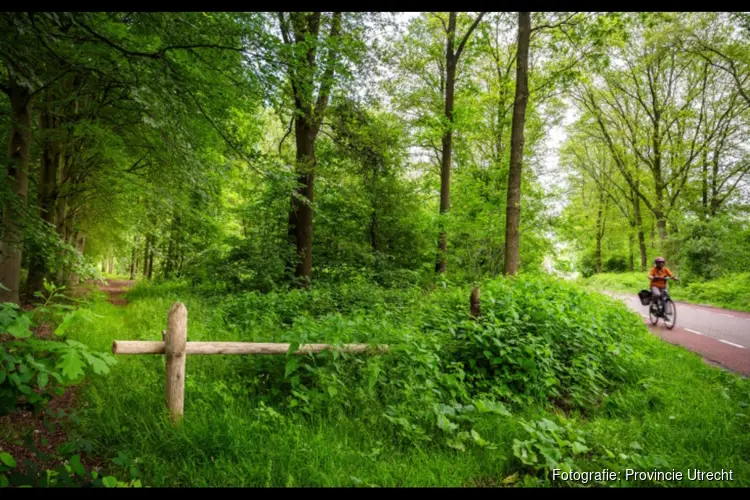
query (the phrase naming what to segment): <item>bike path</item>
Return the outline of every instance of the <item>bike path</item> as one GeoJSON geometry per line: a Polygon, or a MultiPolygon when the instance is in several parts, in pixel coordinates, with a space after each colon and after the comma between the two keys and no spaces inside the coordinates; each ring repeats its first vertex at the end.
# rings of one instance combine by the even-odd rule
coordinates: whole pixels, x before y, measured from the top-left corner
{"type": "Polygon", "coordinates": [[[706,306],[676,302],[677,315],[675,327],[671,331],[665,328],[661,319],[656,326],[651,325],[648,316],[648,306],[643,306],[636,294],[627,294],[604,292],[609,295],[620,299],[632,310],[641,315],[651,331],[668,342],[682,346],[701,355],[708,360],[745,376],[750,376],[750,313],[727,310],[706,306]]]}

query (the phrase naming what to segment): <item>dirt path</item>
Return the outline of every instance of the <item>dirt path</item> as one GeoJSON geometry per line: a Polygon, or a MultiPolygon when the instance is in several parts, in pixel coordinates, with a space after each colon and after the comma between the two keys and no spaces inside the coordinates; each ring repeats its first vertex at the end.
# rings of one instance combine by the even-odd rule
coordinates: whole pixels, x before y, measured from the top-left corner
{"type": "MultiPolygon", "coordinates": [[[[68,387],[63,396],[56,396],[52,398],[46,410],[36,415],[28,408],[20,408],[16,411],[0,417],[0,451],[10,453],[17,462],[17,472],[28,473],[34,467],[38,472],[57,467],[67,458],[58,455],[58,447],[69,441],[65,429],[76,405],[76,399],[80,386],[68,387]]],[[[128,280],[110,280],[97,283],[99,289],[108,294],[110,303],[123,308],[128,302],[123,296],[135,282],[128,280]]],[[[100,469],[104,465],[95,457],[89,457],[83,452],[81,458],[84,466],[88,470],[100,469]]],[[[44,324],[35,331],[37,338],[48,338],[53,336],[48,324],[44,324]]]]}
{"type": "Polygon", "coordinates": [[[135,282],[131,280],[109,280],[105,283],[100,285],[99,289],[109,295],[109,301],[116,306],[122,306],[127,305],[127,301],[123,296],[135,282]]]}

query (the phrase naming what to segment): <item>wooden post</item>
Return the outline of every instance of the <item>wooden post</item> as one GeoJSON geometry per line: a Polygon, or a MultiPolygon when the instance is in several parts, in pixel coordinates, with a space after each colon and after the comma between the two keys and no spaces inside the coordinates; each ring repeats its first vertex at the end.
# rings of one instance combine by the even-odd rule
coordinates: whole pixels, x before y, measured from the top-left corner
{"type": "Polygon", "coordinates": [[[180,302],[173,305],[169,312],[165,340],[166,378],[165,390],[166,404],[172,420],[175,424],[179,423],[183,417],[184,399],[184,387],[187,337],[187,311],[185,305],[180,302]]]}
{"type": "Polygon", "coordinates": [[[472,317],[476,319],[480,316],[480,290],[478,286],[473,286],[470,297],[470,313],[472,317]]]}

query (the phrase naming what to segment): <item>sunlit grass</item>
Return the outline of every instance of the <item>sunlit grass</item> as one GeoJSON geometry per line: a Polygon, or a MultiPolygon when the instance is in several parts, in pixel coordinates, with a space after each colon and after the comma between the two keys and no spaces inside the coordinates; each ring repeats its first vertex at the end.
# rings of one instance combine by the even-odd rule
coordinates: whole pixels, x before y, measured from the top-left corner
{"type": "MultiPolygon", "coordinates": [[[[184,423],[175,430],[167,420],[164,405],[164,362],[162,356],[121,356],[109,376],[93,378],[86,388],[76,434],[92,442],[97,454],[108,458],[122,452],[137,460],[146,486],[495,486],[523,467],[512,451],[514,439],[528,439],[520,423],[560,414],[559,410],[536,403],[513,409],[513,416],[489,416],[478,421],[474,429],[495,448],[468,447],[464,453],[436,443],[412,444],[397,438],[378,405],[358,407],[346,414],[318,409],[311,414],[275,406],[257,382],[263,367],[283,375],[283,356],[272,359],[246,356],[190,356],[187,361],[184,423]]],[[[660,470],[734,470],[734,481],[729,486],[750,486],[750,390],[747,381],[704,364],[696,355],[647,335],[642,347],[643,367],[635,379],[608,395],[599,406],[567,415],[577,427],[589,433],[588,447],[604,446],[617,454],[635,451],[660,470]]],[[[187,287],[172,285],[161,287],[140,286],[129,295],[131,302],[126,308],[99,301],[90,306],[101,320],[80,325],[73,338],[101,350],[110,350],[113,340],[159,340],[170,306],[179,299],[188,306],[188,340],[253,340],[270,334],[265,328],[240,332],[226,324],[217,306],[224,298],[204,299],[190,293],[187,287]]],[[[605,467],[603,460],[580,458],[576,463],[585,470],[605,467]]],[[[624,471],[625,466],[640,470],[633,458],[618,457],[612,467],[624,471]]],[[[712,486],[718,483],[698,482],[693,486],[712,486]]]]}

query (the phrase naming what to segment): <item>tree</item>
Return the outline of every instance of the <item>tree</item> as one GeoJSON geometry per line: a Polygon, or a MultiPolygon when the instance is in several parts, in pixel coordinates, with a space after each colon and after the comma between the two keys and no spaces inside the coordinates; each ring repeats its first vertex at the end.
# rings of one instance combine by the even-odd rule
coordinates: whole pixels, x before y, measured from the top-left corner
{"type": "Polygon", "coordinates": [[[0,246],[0,301],[20,304],[20,277],[23,252],[23,231],[20,225],[26,206],[28,187],[28,173],[31,137],[31,91],[17,80],[17,76],[9,68],[8,73],[8,81],[5,89],[11,103],[11,129],[8,144],[8,158],[7,175],[11,185],[10,196],[3,204],[3,232],[0,246]]]}
{"type": "Polygon", "coordinates": [[[531,29],[531,12],[519,12],[518,21],[518,38],[516,62],[516,88],[511,137],[511,153],[507,196],[506,213],[505,249],[504,275],[513,275],[518,272],[519,264],[519,235],[521,188],[524,142],[524,126],[526,110],[529,95],[528,84],[528,60],[531,29]]]}
{"type": "MultiPolygon", "coordinates": [[[[439,18],[444,25],[446,37],[445,62],[445,73],[440,77],[445,83],[444,101],[445,105],[444,112],[447,123],[442,136],[440,207],[441,216],[450,210],[450,189],[451,163],[453,148],[453,118],[456,72],[459,60],[468,40],[486,13],[480,13],[456,46],[456,34],[457,12],[450,12],[447,27],[443,18],[439,18]]],[[[438,244],[438,257],[436,265],[436,272],[441,273],[446,272],[447,239],[447,233],[441,228],[438,244]]]]}
{"type": "Polygon", "coordinates": [[[292,195],[288,227],[289,241],[296,246],[295,278],[300,279],[300,286],[309,287],[312,277],[313,221],[314,187],[316,162],[315,153],[315,144],[330,97],[334,81],[337,60],[340,56],[341,46],[342,12],[336,12],[324,17],[322,13],[279,13],[278,15],[279,25],[284,43],[289,46],[294,56],[293,63],[289,65],[289,77],[294,103],[294,126],[296,150],[295,172],[297,176],[298,186],[292,195]],[[321,27],[328,21],[328,36],[321,35],[321,27]],[[322,74],[317,69],[323,67],[322,74]],[[318,88],[317,97],[314,91],[318,88]]]}

